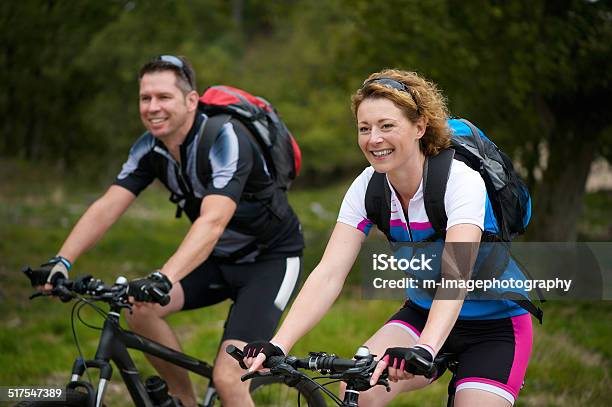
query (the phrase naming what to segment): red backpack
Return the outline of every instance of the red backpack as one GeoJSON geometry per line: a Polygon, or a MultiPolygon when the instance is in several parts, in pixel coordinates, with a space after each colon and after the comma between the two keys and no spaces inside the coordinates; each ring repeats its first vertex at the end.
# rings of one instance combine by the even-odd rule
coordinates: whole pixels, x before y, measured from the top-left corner
{"type": "Polygon", "coordinates": [[[221,126],[231,118],[237,119],[244,124],[259,145],[264,155],[268,168],[271,172],[276,186],[285,191],[289,189],[292,182],[300,172],[301,164],[301,152],[297,143],[285,124],[280,118],[275,108],[267,101],[260,97],[252,95],[240,89],[227,86],[212,86],[207,89],[199,99],[199,109],[209,116],[227,115],[227,120],[216,121],[214,128],[206,126],[204,137],[214,137],[220,130],[221,126]]]}

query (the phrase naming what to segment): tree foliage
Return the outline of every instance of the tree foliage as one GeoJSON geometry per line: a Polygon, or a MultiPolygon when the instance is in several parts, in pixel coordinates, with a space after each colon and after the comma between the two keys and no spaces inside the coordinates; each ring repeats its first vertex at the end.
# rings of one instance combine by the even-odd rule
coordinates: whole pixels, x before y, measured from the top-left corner
{"type": "Polygon", "coordinates": [[[612,133],[609,115],[612,30],[612,7],[608,1],[580,0],[475,0],[470,2],[401,0],[374,2],[366,0],[339,0],[322,3],[310,0],[182,0],[111,0],[107,1],[27,0],[0,4],[1,79],[0,108],[5,119],[0,137],[0,155],[21,157],[35,162],[42,159],[55,160],[71,168],[96,156],[107,171],[114,171],[141,130],[137,109],[137,69],[150,58],[160,54],[186,55],[196,67],[200,91],[212,84],[222,83],[243,87],[272,101],[299,140],[305,156],[305,179],[325,181],[338,172],[353,173],[365,163],[355,143],[355,130],[349,107],[351,94],[370,73],[388,67],[416,70],[438,83],[447,95],[452,113],[472,119],[519,160],[535,196],[536,238],[573,239],[588,171],[595,156],[612,157],[612,133]]]}
{"type": "Polygon", "coordinates": [[[96,141],[87,137],[87,127],[82,126],[80,116],[89,96],[98,90],[85,85],[88,79],[81,65],[74,63],[87,47],[91,38],[120,14],[122,3],[117,1],[101,2],[94,0],[83,0],[77,8],[69,1],[36,1],[2,2],[0,6],[0,42],[2,46],[0,77],[3,87],[0,97],[0,109],[3,119],[0,153],[14,155],[37,161],[42,158],[70,160],[85,144],[96,141]]]}

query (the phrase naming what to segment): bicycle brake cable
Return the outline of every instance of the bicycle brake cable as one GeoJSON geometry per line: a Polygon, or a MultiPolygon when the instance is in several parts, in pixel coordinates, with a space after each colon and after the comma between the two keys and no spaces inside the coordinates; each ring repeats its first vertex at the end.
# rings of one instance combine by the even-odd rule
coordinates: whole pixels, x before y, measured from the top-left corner
{"type": "Polygon", "coordinates": [[[76,335],[75,320],[75,310],[80,303],[84,301],[80,297],[75,303],[72,308],[71,315],[71,326],[74,340],[80,357],[84,364],[85,368],[85,372],[89,380],[89,382],[93,384],[93,381],[90,374],[86,362],[85,364],[85,359],[79,343],[77,333],[76,335]]]}
{"type": "Polygon", "coordinates": [[[91,306],[103,319],[107,319],[107,317],[103,310],[99,307],[97,306],[91,301],[87,299],[83,298],[81,298],[83,304],[80,305],[77,311],[77,316],[80,322],[84,325],[92,329],[99,330],[103,330],[103,327],[98,327],[91,325],[83,320],[83,319],[80,314],[81,310],[87,305],[91,306]]]}
{"type": "Polygon", "coordinates": [[[337,405],[341,405],[343,401],[330,390],[325,387],[308,376],[303,377],[308,380],[314,384],[318,389],[322,391],[330,397],[337,405]]]}

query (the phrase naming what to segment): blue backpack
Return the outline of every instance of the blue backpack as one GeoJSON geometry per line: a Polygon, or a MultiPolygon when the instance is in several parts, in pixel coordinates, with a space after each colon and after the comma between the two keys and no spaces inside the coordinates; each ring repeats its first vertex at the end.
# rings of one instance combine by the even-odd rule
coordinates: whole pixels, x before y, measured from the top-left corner
{"type": "MultiPolygon", "coordinates": [[[[436,233],[429,240],[437,240],[445,237],[447,220],[444,204],[444,197],[453,159],[460,160],[479,173],[484,180],[488,196],[495,216],[496,229],[483,232],[483,241],[502,241],[507,242],[524,233],[531,217],[531,199],[528,189],[516,172],[509,157],[504,153],[472,123],[464,119],[449,119],[448,123],[452,133],[450,148],[441,151],[438,155],[426,159],[423,177],[423,190],[426,213],[436,233]]],[[[385,234],[389,241],[393,241],[390,232],[390,191],[384,174],[375,172],[367,188],[365,203],[368,218],[377,225],[378,229],[385,234]]]]}

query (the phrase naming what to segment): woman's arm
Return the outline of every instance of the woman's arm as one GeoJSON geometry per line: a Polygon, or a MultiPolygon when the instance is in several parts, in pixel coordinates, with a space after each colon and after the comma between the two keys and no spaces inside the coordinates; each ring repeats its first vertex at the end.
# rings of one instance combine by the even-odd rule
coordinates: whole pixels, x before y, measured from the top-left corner
{"type": "MultiPolygon", "coordinates": [[[[445,246],[443,254],[441,276],[447,279],[469,279],[477,254],[482,231],[478,226],[470,224],[458,224],[448,229],[445,242],[445,246]]],[[[465,291],[454,290],[453,292],[439,288],[436,293],[438,299],[434,299],[430,308],[427,321],[416,345],[420,345],[430,353],[433,359],[448,337],[458,317],[464,301],[465,291]]],[[[369,383],[374,385],[382,373],[389,365],[388,355],[379,361],[369,383]]],[[[411,379],[413,375],[405,371],[389,367],[389,378],[394,381],[411,379]]]]}
{"type": "MultiPolygon", "coordinates": [[[[280,345],[288,352],[294,344],[320,321],[330,308],[340,293],[346,278],[360,250],[362,243],[365,239],[365,234],[351,226],[337,222],[321,260],[309,276],[292,306],[286,318],[271,342],[280,345]]],[[[253,362],[252,370],[258,370],[266,357],[262,352],[253,362]]]]}
{"type": "MultiPolygon", "coordinates": [[[[442,265],[442,277],[449,279],[469,279],[477,255],[482,232],[478,226],[470,224],[458,224],[448,229],[446,236],[442,265]]],[[[457,319],[464,301],[465,292],[458,292],[450,293],[444,290],[439,291],[436,296],[443,299],[434,299],[425,326],[417,343],[431,347],[434,353],[438,352],[446,340],[457,319]],[[451,296],[458,299],[448,299],[451,296]]]]}

